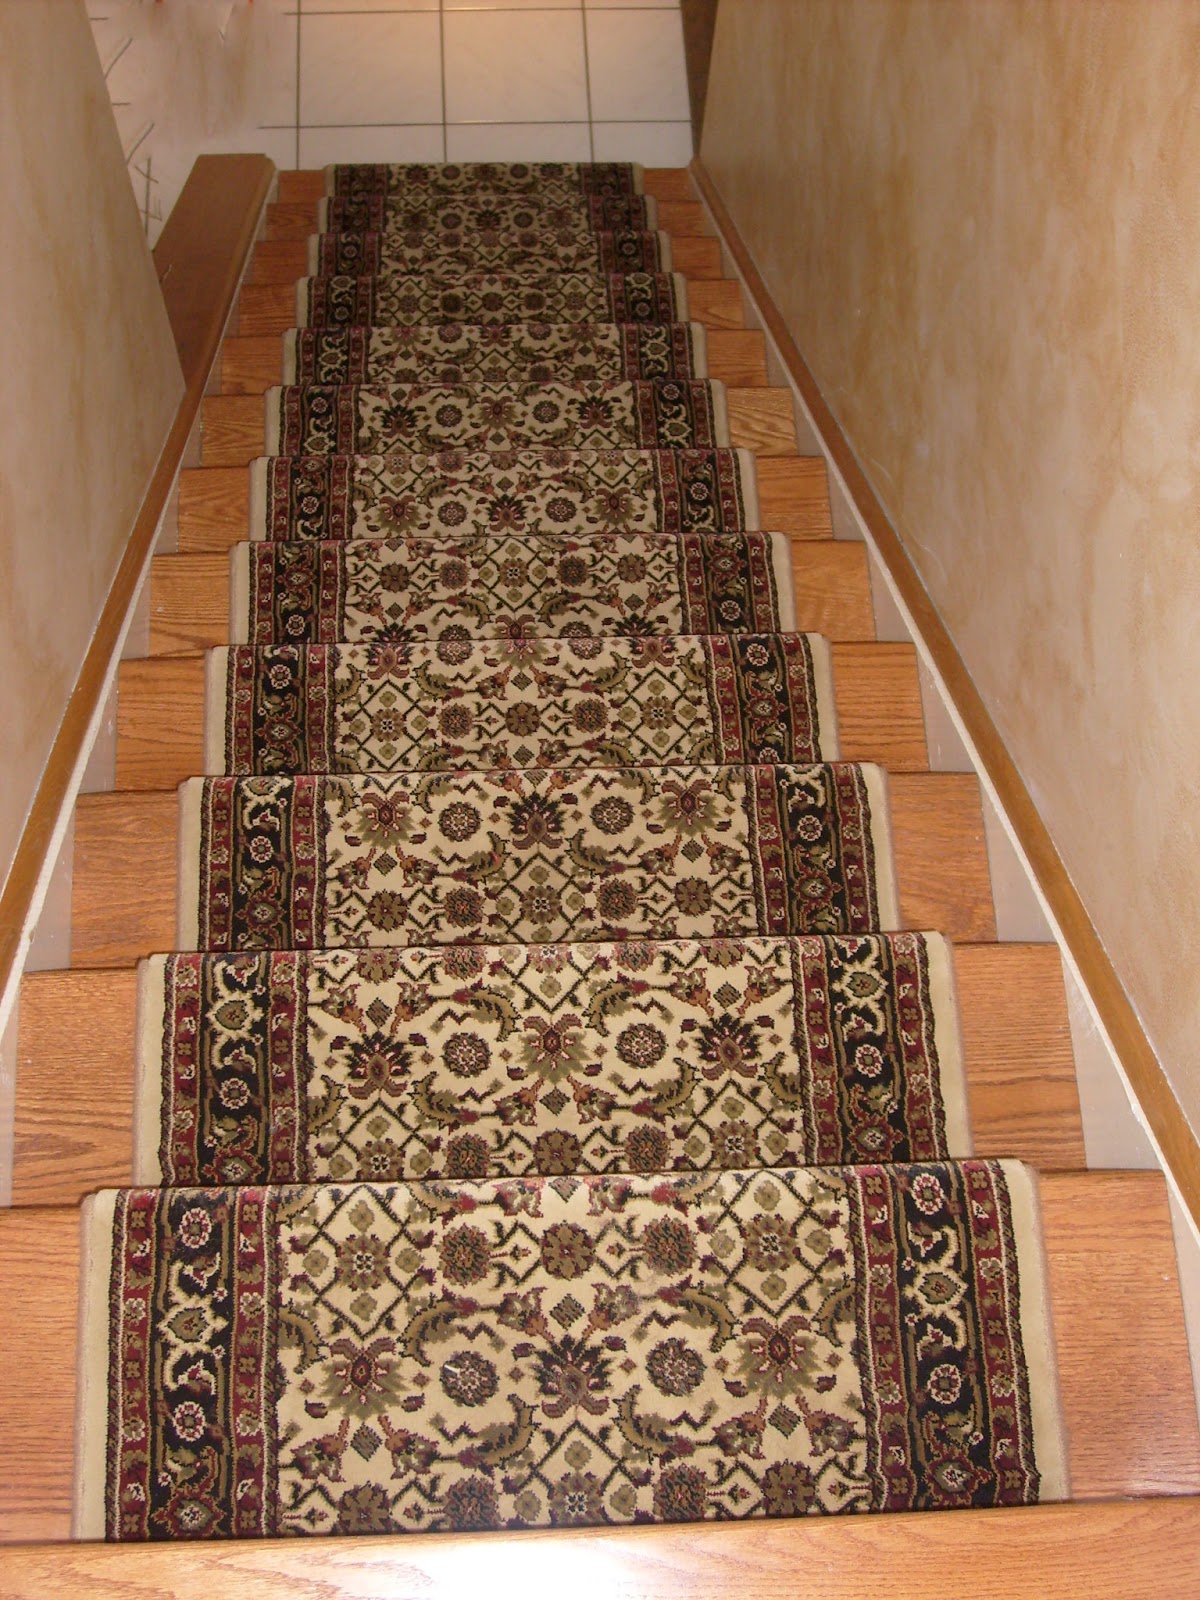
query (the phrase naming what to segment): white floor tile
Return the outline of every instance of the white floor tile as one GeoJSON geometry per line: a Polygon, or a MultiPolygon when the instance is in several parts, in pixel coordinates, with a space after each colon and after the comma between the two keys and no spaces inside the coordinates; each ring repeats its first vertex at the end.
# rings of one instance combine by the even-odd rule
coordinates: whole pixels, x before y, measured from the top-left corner
{"type": "Polygon", "coordinates": [[[428,123],[442,120],[439,16],[423,13],[317,15],[300,18],[300,122],[305,125],[428,123]]]}
{"type": "Polygon", "coordinates": [[[510,160],[515,161],[586,161],[591,159],[589,133],[586,123],[572,124],[487,124],[449,125],[447,129],[447,158],[452,161],[510,160]]]}
{"type": "Polygon", "coordinates": [[[440,0],[300,0],[301,13],[306,18],[324,13],[341,14],[353,12],[438,12],[440,0]]]}
{"type": "Polygon", "coordinates": [[[667,121],[688,119],[689,111],[681,18],[678,10],[660,9],[587,11],[587,45],[593,119],[601,122],[640,119],[667,121]]]}
{"type": "Polygon", "coordinates": [[[679,0],[584,0],[585,8],[589,10],[614,9],[672,9],[677,11],[680,9],[679,0]]]}
{"type": "Polygon", "coordinates": [[[447,122],[586,121],[588,114],[583,35],[582,10],[571,12],[543,10],[523,12],[446,11],[442,20],[445,43],[446,112],[447,122]]]}
{"type": "Polygon", "coordinates": [[[443,157],[443,130],[440,124],[417,126],[300,128],[300,167],[309,169],[333,163],[376,162],[441,161],[443,157]]]}
{"type": "Polygon", "coordinates": [[[676,167],[687,166],[694,152],[691,122],[619,122],[594,124],[595,159],[599,161],[636,161],[646,166],[676,167]]]}
{"type": "Polygon", "coordinates": [[[583,0],[444,0],[444,11],[472,11],[536,9],[545,10],[581,10],[583,0]]]}

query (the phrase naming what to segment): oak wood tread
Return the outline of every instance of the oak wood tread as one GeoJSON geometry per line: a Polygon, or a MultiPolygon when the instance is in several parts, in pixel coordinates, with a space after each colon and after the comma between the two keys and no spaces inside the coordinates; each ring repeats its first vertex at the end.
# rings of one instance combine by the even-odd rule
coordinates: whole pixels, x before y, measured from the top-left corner
{"type": "MultiPolygon", "coordinates": [[[[1043,1228],[1073,1500],[1083,1501],[1125,1496],[1195,1495],[1200,1488],[1200,1449],[1182,1309],[1173,1269],[1174,1247],[1165,1185],[1159,1173],[1045,1174],[1041,1181],[1043,1228]],[[1147,1359],[1147,1338],[1153,1339],[1153,1359],[1147,1359]]],[[[0,1216],[0,1280],[22,1287],[0,1303],[0,1441],[5,1470],[0,1482],[0,1540],[57,1540],[69,1535],[75,1383],[75,1315],[79,1270],[78,1214],[74,1207],[9,1211],[0,1216]]],[[[752,1530],[759,1542],[771,1532],[769,1526],[752,1530]]],[[[1009,1513],[992,1512],[989,1517],[1002,1524],[1009,1513]]]]}
{"type": "MultiPolygon", "coordinates": [[[[21,989],[13,1171],[13,1204],[19,1207],[75,1204],[94,1188],[130,1182],[137,977],[132,967],[114,969],[62,970],[27,974],[21,989]],[[89,1048],[80,1050],[79,1018],[88,1018],[89,1048]],[[71,1100],[64,1100],[63,1083],[72,1085],[71,1100]]],[[[1019,1158],[1043,1170],[1083,1168],[1084,1149],[1061,965],[1055,945],[958,945],[954,951],[961,1033],[974,1149],[978,1154],[1019,1158]]]]}
{"type": "Polygon", "coordinates": [[[1151,1600],[1190,1593],[1200,1564],[1200,1498],[1176,1497],[1042,1506],[1003,1511],[961,1511],[626,1529],[560,1529],[519,1534],[419,1535],[137,1546],[32,1544],[6,1551],[4,1593],[16,1600],[38,1600],[51,1591],[86,1594],[98,1600],[131,1600],[146,1595],[237,1594],[241,1600],[293,1600],[298,1593],[318,1593],[332,1600],[375,1600],[381,1595],[457,1600],[463,1593],[534,1594],[560,1589],[584,1600],[636,1595],[641,1600],[705,1600],[748,1595],[773,1600],[877,1600],[881,1593],[902,1594],[904,1600],[937,1600],[966,1591],[976,1600],[1151,1600]]]}

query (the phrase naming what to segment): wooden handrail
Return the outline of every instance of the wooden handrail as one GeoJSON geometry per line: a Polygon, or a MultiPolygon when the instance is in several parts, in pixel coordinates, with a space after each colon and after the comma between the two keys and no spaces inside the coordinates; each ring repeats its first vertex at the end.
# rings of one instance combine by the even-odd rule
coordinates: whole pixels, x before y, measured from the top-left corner
{"type": "Polygon", "coordinates": [[[197,159],[153,253],[170,325],[176,338],[186,389],[146,491],[54,741],[0,897],[0,996],[8,990],[20,952],[22,935],[48,850],[65,803],[130,605],[181,464],[274,177],[274,164],[262,155],[245,156],[203,156],[197,159]]]}
{"type": "Polygon", "coordinates": [[[1161,1151],[1193,1219],[1200,1223],[1200,1146],[1048,830],[940,614],[817,383],[702,160],[692,160],[692,175],[806,407],[938,672],[1014,832],[1161,1151]]]}

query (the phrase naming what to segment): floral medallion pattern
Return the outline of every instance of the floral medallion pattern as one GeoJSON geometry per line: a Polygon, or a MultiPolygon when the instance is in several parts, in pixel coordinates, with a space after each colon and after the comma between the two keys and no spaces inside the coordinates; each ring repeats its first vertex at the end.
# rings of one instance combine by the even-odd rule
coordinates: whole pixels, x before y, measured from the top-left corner
{"type": "Polygon", "coordinates": [[[451,281],[383,269],[376,274],[311,277],[299,281],[297,307],[301,326],[328,328],[455,323],[501,326],[511,323],[648,323],[686,320],[686,283],[678,275],[661,273],[600,274],[583,272],[533,275],[522,273],[464,273],[451,281]]]}
{"type": "Polygon", "coordinates": [[[815,659],[820,659],[826,697],[830,692],[821,643],[796,634],[613,639],[582,636],[554,639],[421,643],[381,651],[368,645],[244,647],[214,653],[208,715],[220,718],[227,774],[355,773],[504,768],[814,761],[835,750],[821,751],[815,659]]]}
{"type": "Polygon", "coordinates": [[[738,450],[653,451],[524,449],[490,452],[449,450],[431,454],[396,453],[380,456],[310,456],[265,458],[255,465],[260,511],[254,536],[274,541],[314,541],[423,535],[460,537],[465,529],[502,535],[623,533],[706,534],[740,532],[755,525],[753,461],[738,450]]]}
{"type": "Polygon", "coordinates": [[[367,275],[385,269],[447,276],[484,272],[525,272],[536,276],[557,271],[602,274],[669,271],[670,251],[666,236],[654,230],[634,228],[596,231],[586,225],[573,232],[543,224],[535,228],[500,227],[484,235],[446,230],[433,237],[365,231],[324,232],[309,237],[308,271],[312,276],[367,275]]]}
{"type": "Polygon", "coordinates": [[[559,1177],[492,1182],[124,1191],[91,1248],[111,1260],[105,1514],[108,1538],[154,1540],[659,1522],[1023,1504],[1040,1497],[1034,1394],[1046,1380],[1025,1346],[1041,1347],[1039,1311],[1020,1299],[1028,1238],[1015,1236],[1013,1191],[1030,1187],[1022,1167],[972,1160],[958,1165],[731,1171],[704,1175],[559,1177]]]}
{"type": "Polygon", "coordinates": [[[569,1172],[663,1172],[739,1167],[937,1159],[966,1153],[961,1118],[948,1129],[943,1082],[954,1109],[963,1103],[945,947],[936,936],[892,935],[526,946],[469,946],[159,957],[144,972],[143,1013],[163,1017],[162,1038],[147,1040],[142,1072],[161,1080],[160,1118],[148,1129],[140,1178],[182,1185],[498,1177],[569,1172]]]}
{"type": "Polygon", "coordinates": [[[414,247],[425,240],[439,242],[448,235],[454,236],[456,250],[466,237],[485,245],[498,232],[535,234],[548,229],[556,236],[573,239],[584,233],[618,230],[653,230],[656,226],[656,206],[644,196],[557,196],[488,195],[478,194],[451,196],[371,195],[355,198],[332,196],[319,203],[318,220],[320,232],[377,232],[414,247]]]}
{"type": "Polygon", "coordinates": [[[420,638],[440,638],[466,648],[473,639],[591,634],[659,635],[774,631],[781,623],[777,573],[787,559],[783,536],[747,533],[720,537],[627,535],[478,537],[453,540],[424,538],[308,543],[260,542],[238,551],[248,568],[246,617],[234,617],[235,640],[252,644],[374,641],[383,653],[420,638]]]}
{"type": "Polygon", "coordinates": [[[325,169],[328,195],[352,199],[397,196],[407,201],[426,197],[486,195],[534,195],[549,201],[585,196],[636,196],[642,192],[640,169],[633,163],[370,163],[333,165],[325,169]]]}
{"type": "Polygon", "coordinates": [[[581,381],[704,377],[702,330],[689,323],[595,324],[526,324],[365,327],[323,331],[297,330],[285,339],[284,383],[349,384],[402,383],[551,382],[566,373],[581,381]]]}
{"type": "Polygon", "coordinates": [[[392,451],[503,450],[536,446],[564,449],[705,448],[728,445],[722,384],[671,379],[641,382],[612,381],[536,383],[342,386],[292,385],[271,389],[266,396],[269,455],[382,454],[392,451]]]}
{"type": "Polygon", "coordinates": [[[186,881],[180,886],[187,948],[212,951],[491,942],[543,943],[586,939],[739,937],[757,934],[858,933],[892,927],[890,860],[876,835],[886,828],[879,769],[847,763],[804,766],[722,766],[439,773],[383,777],[214,778],[190,780],[182,786],[186,881]],[[885,875],[882,905],[876,872],[885,875]]]}

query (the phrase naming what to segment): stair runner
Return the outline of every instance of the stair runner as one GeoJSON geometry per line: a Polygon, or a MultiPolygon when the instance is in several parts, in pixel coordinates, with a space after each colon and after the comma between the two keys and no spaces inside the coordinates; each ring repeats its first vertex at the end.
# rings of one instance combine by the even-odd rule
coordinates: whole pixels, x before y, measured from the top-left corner
{"type": "Polygon", "coordinates": [[[179,948],[140,967],[134,1186],[87,1202],[76,1533],[122,1539],[493,1528],[1022,1503],[1066,1494],[1032,1174],[1017,1163],[972,1159],[948,949],[939,935],[898,930],[883,770],[839,760],[827,646],[794,630],[786,539],[760,529],[752,457],[730,448],[724,403],[636,166],[333,167],[279,387],[266,397],[266,456],[253,466],[250,540],[231,555],[231,645],[208,659],[206,773],[180,788],[179,948]]]}

